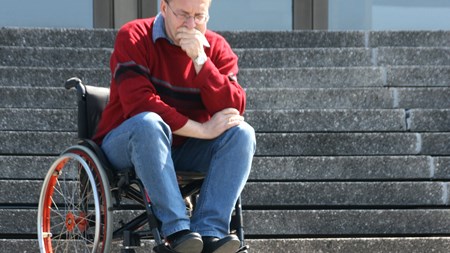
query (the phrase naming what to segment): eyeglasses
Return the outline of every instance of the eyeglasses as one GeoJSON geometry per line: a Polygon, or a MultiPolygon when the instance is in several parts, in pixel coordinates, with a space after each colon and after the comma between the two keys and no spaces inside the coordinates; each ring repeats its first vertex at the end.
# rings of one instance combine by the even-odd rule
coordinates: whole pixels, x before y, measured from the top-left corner
{"type": "Polygon", "coordinates": [[[208,20],[209,16],[210,15],[204,14],[196,14],[195,16],[191,16],[187,14],[177,14],[170,6],[167,0],[165,0],[166,3],[169,8],[177,19],[181,21],[185,22],[189,21],[190,18],[193,18],[195,23],[199,25],[202,24],[203,24],[208,20]]]}

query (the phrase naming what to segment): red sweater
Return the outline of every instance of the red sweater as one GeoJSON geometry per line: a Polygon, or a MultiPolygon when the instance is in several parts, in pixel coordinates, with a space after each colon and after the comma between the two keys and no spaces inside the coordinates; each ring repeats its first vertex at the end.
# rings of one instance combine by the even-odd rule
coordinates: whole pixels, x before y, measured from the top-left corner
{"type": "MultiPolygon", "coordinates": [[[[235,77],[238,73],[237,58],[224,38],[217,34],[208,30],[205,35],[211,48],[204,47],[208,59],[201,70],[197,75],[192,61],[180,47],[171,44],[167,39],[161,38],[153,42],[152,37],[154,18],[133,20],[122,27],[118,32],[110,62],[112,77],[110,89],[110,101],[104,111],[93,140],[100,144],[107,133],[121,124],[125,120],[142,112],[156,112],[169,126],[173,132],[186,125],[188,118],[198,122],[205,122],[214,114],[223,109],[232,107],[238,109],[243,115],[246,101],[244,90],[237,82],[235,77]]],[[[177,146],[183,143],[184,137],[173,135],[173,146],[177,146]]]]}

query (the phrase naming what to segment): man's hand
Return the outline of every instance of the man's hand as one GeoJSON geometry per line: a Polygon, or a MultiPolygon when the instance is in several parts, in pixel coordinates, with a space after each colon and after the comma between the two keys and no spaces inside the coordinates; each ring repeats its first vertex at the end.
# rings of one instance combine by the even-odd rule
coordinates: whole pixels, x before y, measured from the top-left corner
{"type": "MultiPolygon", "coordinates": [[[[181,27],[177,30],[176,37],[177,42],[178,41],[179,45],[193,61],[201,54],[204,54],[204,45],[208,43],[203,33],[196,29],[189,29],[185,27],[181,27]]],[[[196,66],[197,74],[202,66],[196,66]],[[201,67],[198,70],[197,67],[201,67]]]]}
{"type": "Polygon", "coordinates": [[[208,121],[202,124],[207,139],[212,139],[217,137],[230,128],[238,125],[245,120],[239,113],[239,111],[233,108],[228,108],[214,114],[212,118],[208,121]]]}
{"type": "Polygon", "coordinates": [[[245,119],[240,115],[238,110],[233,108],[228,108],[214,114],[212,118],[208,121],[203,123],[199,123],[190,119],[186,124],[186,125],[174,132],[174,134],[201,139],[213,139],[219,136],[224,132],[229,129],[240,124],[245,119]]]}

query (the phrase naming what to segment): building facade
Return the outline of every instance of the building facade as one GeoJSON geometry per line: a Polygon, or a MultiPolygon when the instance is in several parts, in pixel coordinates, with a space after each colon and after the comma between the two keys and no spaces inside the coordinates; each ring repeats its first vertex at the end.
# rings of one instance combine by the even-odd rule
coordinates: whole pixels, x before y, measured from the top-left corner
{"type": "MultiPolygon", "coordinates": [[[[214,30],[285,31],[301,29],[306,30],[315,29],[336,31],[337,30],[450,30],[450,0],[299,0],[213,0],[210,11],[211,19],[208,27],[214,30]]],[[[118,28],[130,19],[153,16],[158,12],[160,0],[38,0],[24,0],[18,1],[0,0],[0,27],[54,27],[77,28],[118,28]]]]}

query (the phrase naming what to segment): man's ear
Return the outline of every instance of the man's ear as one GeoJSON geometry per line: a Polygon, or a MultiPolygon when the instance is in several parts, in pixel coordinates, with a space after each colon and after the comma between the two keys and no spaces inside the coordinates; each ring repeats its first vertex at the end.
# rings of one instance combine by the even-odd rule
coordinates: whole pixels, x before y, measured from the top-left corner
{"type": "Polygon", "coordinates": [[[166,18],[167,6],[167,5],[166,1],[162,0],[160,2],[160,11],[163,17],[166,18]]]}

